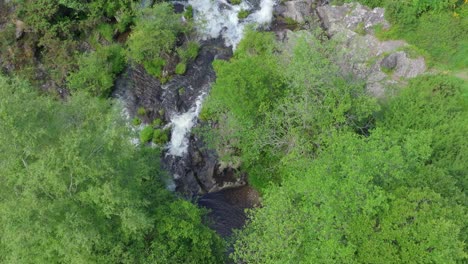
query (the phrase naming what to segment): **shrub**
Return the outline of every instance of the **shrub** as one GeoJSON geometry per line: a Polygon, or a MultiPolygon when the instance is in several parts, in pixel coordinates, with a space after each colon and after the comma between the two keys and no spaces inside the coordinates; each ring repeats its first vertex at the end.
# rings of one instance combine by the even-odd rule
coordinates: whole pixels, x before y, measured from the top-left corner
{"type": "Polygon", "coordinates": [[[160,58],[155,58],[155,59],[151,61],[147,61],[143,62],[143,65],[147,72],[152,75],[156,77],[161,78],[163,69],[166,64],[166,62],[164,59],[160,58]]]}
{"type": "Polygon", "coordinates": [[[179,62],[176,66],[175,73],[179,75],[181,75],[185,73],[186,71],[186,64],[182,62],[180,64],[179,62]]]}
{"type": "Polygon", "coordinates": [[[78,70],[70,74],[67,79],[69,88],[73,90],[83,90],[94,96],[106,97],[110,94],[116,75],[124,69],[125,65],[125,60],[123,55],[123,51],[120,45],[115,44],[113,45],[100,47],[94,52],[84,54],[78,58],[78,70]]]}
{"type": "Polygon", "coordinates": [[[241,10],[240,12],[239,10],[238,17],[240,19],[244,19],[251,13],[247,10],[241,10]]]}
{"type": "Polygon", "coordinates": [[[153,136],[154,130],[151,126],[146,126],[140,133],[140,140],[142,143],[146,143],[152,140],[153,136]]]}
{"type": "Polygon", "coordinates": [[[97,29],[99,33],[103,38],[109,42],[112,42],[114,33],[114,30],[112,25],[107,23],[102,23],[104,24],[100,24],[97,29]]]}
{"type": "Polygon", "coordinates": [[[184,17],[187,19],[192,19],[193,17],[193,8],[190,4],[189,6],[187,6],[184,12],[184,17]]]}
{"type": "Polygon", "coordinates": [[[167,130],[159,129],[154,130],[154,131],[152,139],[153,143],[159,144],[163,144],[167,143],[169,139],[168,132],[167,130]]]}
{"type": "Polygon", "coordinates": [[[139,126],[142,122],[140,118],[136,117],[134,119],[133,117],[132,124],[135,126],[139,126]]]}
{"type": "Polygon", "coordinates": [[[139,107],[137,111],[137,114],[140,116],[144,116],[146,113],[146,111],[144,107],[139,107]]]}
{"type": "Polygon", "coordinates": [[[191,60],[194,60],[198,55],[198,53],[200,46],[197,42],[191,41],[190,41],[184,46],[186,47],[181,47],[177,48],[177,53],[181,61],[186,63],[191,60]]]}
{"type": "Polygon", "coordinates": [[[156,4],[153,8],[143,10],[141,17],[136,22],[136,24],[127,42],[128,46],[127,56],[138,63],[142,63],[147,71],[158,78],[162,77],[161,72],[165,63],[163,57],[170,55],[176,43],[177,35],[188,29],[182,22],[179,14],[175,14],[171,5],[167,3],[156,4]]]}
{"type": "Polygon", "coordinates": [[[162,120],[158,118],[157,118],[153,120],[152,125],[154,127],[160,127],[162,124],[162,120]]]}

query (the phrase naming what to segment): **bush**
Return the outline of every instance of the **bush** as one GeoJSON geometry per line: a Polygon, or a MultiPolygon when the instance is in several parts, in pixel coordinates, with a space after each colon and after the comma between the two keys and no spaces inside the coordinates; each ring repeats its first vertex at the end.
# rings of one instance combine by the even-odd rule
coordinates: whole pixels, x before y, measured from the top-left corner
{"type": "Polygon", "coordinates": [[[175,73],[179,75],[181,75],[185,73],[186,71],[186,64],[182,62],[180,64],[179,62],[176,66],[175,73]]]}
{"type": "Polygon", "coordinates": [[[156,77],[161,78],[162,76],[162,72],[166,63],[166,62],[164,59],[160,58],[155,58],[155,59],[151,61],[147,61],[143,62],[143,65],[147,72],[152,75],[156,77]]]}
{"type": "Polygon", "coordinates": [[[83,90],[94,96],[107,97],[110,93],[113,86],[115,77],[125,68],[125,60],[123,54],[123,50],[120,45],[114,44],[115,45],[99,47],[97,51],[85,54],[79,57],[78,62],[78,70],[70,74],[67,79],[69,88],[76,91],[79,90],[83,90]]]}
{"type": "Polygon", "coordinates": [[[146,115],[146,111],[144,107],[139,107],[137,111],[137,113],[139,116],[143,116],[146,115]]]}
{"type": "Polygon", "coordinates": [[[191,41],[189,41],[186,45],[185,49],[178,49],[177,51],[179,56],[181,60],[185,61],[194,60],[198,55],[198,51],[199,53],[200,46],[197,42],[191,41]]]}
{"type": "Polygon", "coordinates": [[[238,17],[240,19],[244,19],[251,13],[247,10],[241,10],[240,12],[239,10],[238,17]]]}
{"type": "Polygon", "coordinates": [[[146,143],[152,140],[153,136],[154,130],[151,126],[146,126],[140,133],[140,140],[142,143],[146,143]]]}
{"type": "Polygon", "coordinates": [[[161,126],[163,122],[162,123],[161,119],[157,118],[153,120],[152,125],[154,127],[159,127],[161,126]]]}
{"type": "Polygon", "coordinates": [[[127,42],[128,46],[127,54],[129,58],[144,65],[145,69],[151,74],[159,78],[163,77],[161,72],[165,63],[164,56],[170,56],[173,49],[176,44],[177,35],[188,29],[182,22],[179,14],[175,14],[171,5],[167,3],[156,4],[153,8],[143,10],[141,17],[136,22],[136,24],[127,42]]]}
{"type": "Polygon", "coordinates": [[[164,144],[168,142],[169,140],[168,131],[166,130],[160,129],[156,129],[153,134],[152,141],[153,143],[160,144],[164,144]]]}
{"type": "Polygon", "coordinates": [[[136,117],[134,119],[133,117],[132,124],[135,126],[139,126],[142,122],[140,118],[136,117]]]}
{"type": "Polygon", "coordinates": [[[190,4],[189,6],[187,6],[184,12],[184,17],[187,19],[192,19],[193,17],[193,8],[190,4]]]}

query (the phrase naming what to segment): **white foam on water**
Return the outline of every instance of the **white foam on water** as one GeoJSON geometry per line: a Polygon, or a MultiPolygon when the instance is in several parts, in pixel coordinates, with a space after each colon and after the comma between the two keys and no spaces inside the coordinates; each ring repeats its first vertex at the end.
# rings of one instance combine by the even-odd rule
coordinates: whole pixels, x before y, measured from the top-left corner
{"type": "Polygon", "coordinates": [[[188,111],[179,115],[176,115],[171,118],[172,131],[171,136],[171,140],[168,145],[169,153],[170,155],[182,157],[187,151],[189,143],[189,140],[187,136],[194,125],[199,114],[201,109],[203,99],[205,94],[201,94],[197,99],[195,107],[193,107],[188,111]]]}
{"type": "Polygon", "coordinates": [[[261,0],[260,9],[253,13],[243,20],[239,20],[238,13],[242,10],[251,10],[252,6],[245,0],[239,5],[231,5],[225,0],[189,0],[189,5],[193,6],[194,14],[194,18],[198,26],[197,28],[204,39],[215,38],[222,36],[225,41],[225,46],[232,46],[234,50],[242,38],[245,26],[249,24],[263,25],[268,24],[272,21],[273,15],[273,10],[276,0],[261,0]]]}
{"type": "Polygon", "coordinates": [[[260,4],[260,9],[251,15],[254,22],[260,25],[270,24],[273,18],[273,9],[277,1],[273,0],[262,0],[260,4]]]}

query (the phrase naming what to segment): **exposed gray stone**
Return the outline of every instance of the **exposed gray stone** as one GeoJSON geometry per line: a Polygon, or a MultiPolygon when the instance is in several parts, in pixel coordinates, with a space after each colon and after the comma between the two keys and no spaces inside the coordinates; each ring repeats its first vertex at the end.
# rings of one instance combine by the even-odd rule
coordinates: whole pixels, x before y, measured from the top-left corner
{"type": "Polygon", "coordinates": [[[381,61],[380,65],[384,68],[390,70],[394,69],[397,65],[397,61],[398,57],[397,53],[394,53],[387,56],[381,61]]]}
{"type": "Polygon", "coordinates": [[[381,41],[374,36],[374,29],[378,24],[385,28],[389,27],[389,23],[384,19],[384,9],[380,8],[371,9],[360,4],[354,3],[350,3],[339,6],[324,5],[317,8],[317,12],[327,33],[332,39],[338,43],[337,49],[339,56],[338,64],[344,73],[352,74],[366,81],[368,91],[376,97],[381,97],[385,95],[384,87],[391,85],[396,85],[404,83],[404,79],[418,76],[426,71],[425,63],[423,57],[415,58],[411,58],[401,49],[408,44],[403,41],[396,40],[388,41],[381,41]]]}
{"type": "Polygon", "coordinates": [[[313,17],[313,11],[312,4],[316,2],[315,0],[293,0],[284,3],[284,10],[282,10],[282,15],[285,17],[290,18],[298,22],[299,23],[303,23],[309,20],[313,17]]]}
{"type": "Polygon", "coordinates": [[[379,8],[371,9],[358,3],[350,3],[340,6],[332,6],[326,5],[318,7],[317,11],[323,23],[324,27],[328,30],[329,34],[333,35],[341,31],[345,28],[357,32],[362,33],[363,30],[366,33],[373,33],[373,28],[378,25],[380,25],[384,28],[388,28],[389,24],[384,17],[384,8],[379,8]]]}

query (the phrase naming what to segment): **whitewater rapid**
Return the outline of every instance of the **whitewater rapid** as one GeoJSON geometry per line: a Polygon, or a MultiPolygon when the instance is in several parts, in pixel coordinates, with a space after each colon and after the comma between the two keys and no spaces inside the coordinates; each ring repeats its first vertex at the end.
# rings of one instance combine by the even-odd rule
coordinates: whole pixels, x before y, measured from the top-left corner
{"type": "Polygon", "coordinates": [[[196,119],[201,111],[202,102],[205,96],[205,93],[203,93],[196,99],[196,105],[186,112],[172,117],[171,122],[172,127],[171,140],[169,144],[169,150],[168,152],[170,155],[182,157],[187,151],[189,143],[187,136],[192,128],[195,124],[196,119]]]}
{"type": "Polygon", "coordinates": [[[194,13],[194,19],[196,23],[198,32],[202,35],[203,39],[217,38],[222,35],[226,46],[232,46],[234,50],[237,45],[242,39],[244,30],[246,25],[251,24],[258,26],[268,25],[272,21],[273,15],[273,8],[276,2],[275,0],[261,0],[258,10],[254,11],[253,12],[254,6],[251,2],[244,0],[238,5],[232,5],[225,0],[189,0],[188,3],[192,6],[194,13]],[[245,19],[239,19],[237,14],[243,10],[251,12],[245,19]]]}

